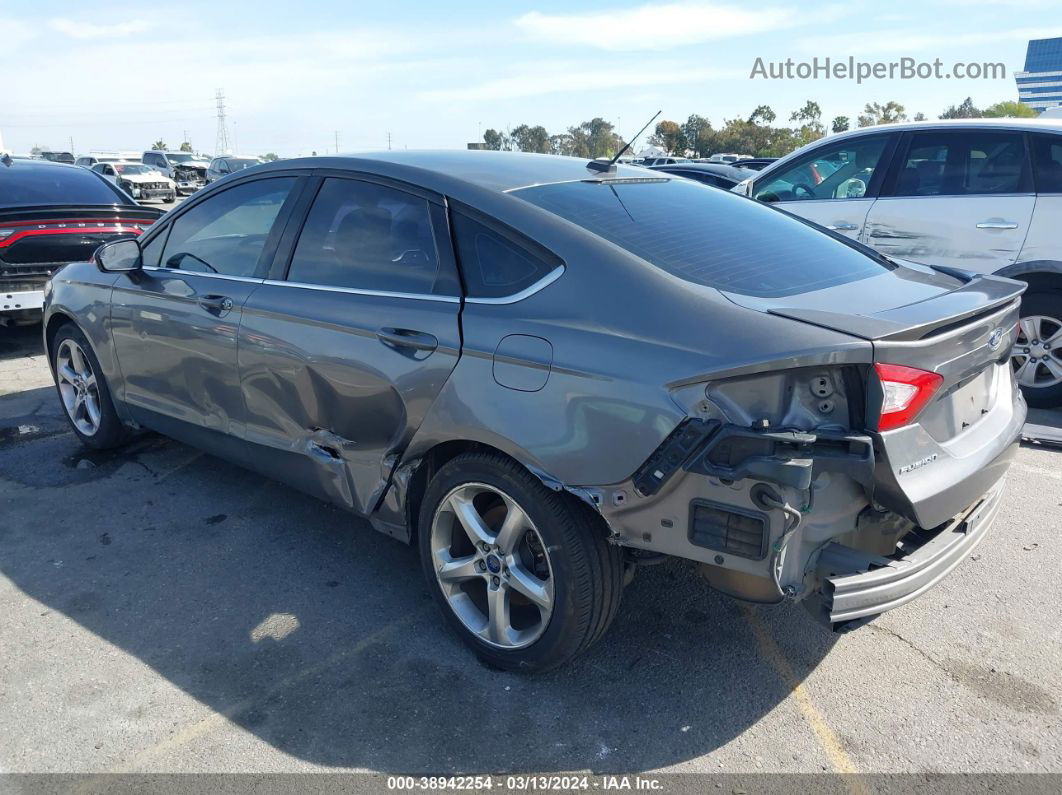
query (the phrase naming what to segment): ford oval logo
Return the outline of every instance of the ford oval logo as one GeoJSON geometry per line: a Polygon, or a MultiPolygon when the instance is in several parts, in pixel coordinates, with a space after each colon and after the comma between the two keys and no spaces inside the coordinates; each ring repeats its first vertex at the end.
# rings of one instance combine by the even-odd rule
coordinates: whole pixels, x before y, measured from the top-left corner
{"type": "Polygon", "coordinates": [[[1004,334],[1004,330],[1001,328],[996,328],[991,333],[988,339],[988,345],[993,350],[997,349],[1001,344],[1004,334]]]}

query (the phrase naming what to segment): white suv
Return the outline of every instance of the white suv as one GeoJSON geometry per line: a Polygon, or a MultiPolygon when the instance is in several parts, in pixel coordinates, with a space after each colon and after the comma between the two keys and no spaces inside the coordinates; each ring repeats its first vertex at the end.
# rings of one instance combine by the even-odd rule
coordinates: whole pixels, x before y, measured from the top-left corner
{"type": "Polygon", "coordinates": [[[975,119],[895,124],[858,129],[819,140],[770,165],[733,189],[783,209],[869,246],[888,256],[1020,279],[1030,284],[1022,302],[1020,333],[1011,361],[1030,406],[1047,407],[1062,405],[1062,119],[975,119]]]}

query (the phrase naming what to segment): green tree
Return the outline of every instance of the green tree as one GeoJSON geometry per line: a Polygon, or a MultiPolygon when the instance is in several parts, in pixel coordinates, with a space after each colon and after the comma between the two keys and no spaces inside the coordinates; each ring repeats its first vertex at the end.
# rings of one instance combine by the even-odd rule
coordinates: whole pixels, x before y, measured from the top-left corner
{"type": "Polygon", "coordinates": [[[769,126],[775,121],[777,117],[774,111],[767,105],[761,105],[756,108],[748,118],[748,122],[754,124],[769,126]]]}
{"type": "Polygon", "coordinates": [[[711,144],[711,134],[712,128],[710,122],[705,118],[697,114],[691,114],[681,127],[685,148],[692,151],[693,157],[701,157],[709,154],[707,150],[711,144]]]}
{"type": "Polygon", "coordinates": [[[191,153],[193,149],[189,141],[185,141],[180,144],[179,151],[191,153]]]}
{"type": "Polygon", "coordinates": [[[1016,101],[1001,101],[990,106],[984,109],[984,116],[992,118],[1008,117],[1019,118],[1033,118],[1039,115],[1036,110],[1023,103],[1016,101]]]}
{"type": "Polygon", "coordinates": [[[572,136],[568,133],[550,135],[549,142],[550,153],[557,155],[563,155],[570,156],[574,154],[574,141],[572,136]]]}
{"type": "Polygon", "coordinates": [[[944,119],[955,119],[978,118],[983,116],[984,112],[976,107],[973,103],[971,97],[967,97],[964,101],[957,106],[953,105],[949,107],[941,113],[939,118],[944,119]]]}
{"type": "Polygon", "coordinates": [[[831,129],[833,133],[838,133],[846,131],[850,128],[850,119],[846,116],[836,116],[831,123],[831,129]]]}
{"type": "Polygon", "coordinates": [[[261,159],[266,162],[270,162],[278,160],[279,158],[277,154],[273,152],[269,152],[260,156],[260,160],[261,159]]]}
{"type": "Polygon", "coordinates": [[[510,138],[517,149],[524,152],[550,153],[551,149],[549,132],[540,125],[531,127],[526,124],[522,124],[512,130],[510,138]]]}
{"type": "Polygon", "coordinates": [[[876,103],[866,103],[863,113],[858,116],[858,127],[865,127],[882,124],[896,123],[907,119],[904,106],[894,101],[890,101],[883,105],[876,103]]]}
{"type": "Polygon", "coordinates": [[[791,114],[790,121],[800,123],[799,127],[794,133],[798,148],[824,136],[825,128],[821,121],[821,107],[815,102],[809,99],[804,106],[791,114]]]}
{"type": "Polygon", "coordinates": [[[508,136],[491,128],[484,132],[483,137],[487,148],[496,151],[510,148],[508,141],[508,136]]]}
{"type": "Polygon", "coordinates": [[[665,150],[668,154],[674,154],[679,152],[680,146],[686,141],[682,129],[678,123],[670,120],[663,120],[658,123],[655,128],[654,133],[649,139],[649,143],[659,146],[665,150]]]}
{"type": "Polygon", "coordinates": [[[165,143],[161,138],[152,144],[152,149],[156,150],[165,151],[168,149],[165,143]]]}
{"type": "Polygon", "coordinates": [[[919,122],[927,120],[924,113],[920,111],[921,112],[917,112],[913,118],[913,121],[919,122]]]}
{"type": "Polygon", "coordinates": [[[726,120],[724,126],[715,134],[713,143],[714,151],[746,154],[751,156],[778,157],[787,154],[797,147],[794,131],[788,128],[763,125],[742,119],[726,120]]]}

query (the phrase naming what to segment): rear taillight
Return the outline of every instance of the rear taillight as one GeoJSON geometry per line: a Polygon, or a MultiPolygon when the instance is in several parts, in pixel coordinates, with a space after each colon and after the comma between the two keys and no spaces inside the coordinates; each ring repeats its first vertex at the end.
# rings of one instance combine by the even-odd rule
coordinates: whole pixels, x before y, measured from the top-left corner
{"type": "Polygon", "coordinates": [[[927,404],[943,382],[943,378],[935,373],[900,365],[876,363],[875,369],[880,380],[883,395],[878,426],[878,431],[887,431],[910,424],[927,404]]]}

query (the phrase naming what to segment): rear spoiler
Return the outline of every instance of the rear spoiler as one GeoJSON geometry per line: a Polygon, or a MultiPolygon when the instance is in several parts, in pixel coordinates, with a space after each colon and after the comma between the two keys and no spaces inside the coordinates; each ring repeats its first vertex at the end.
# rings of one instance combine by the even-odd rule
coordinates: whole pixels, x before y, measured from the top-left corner
{"type": "Polygon", "coordinates": [[[868,340],[917,341],[943,333],[953,328],[993,314],[1017,300],[1027,287],[1026,283],[998,276],[977,274],[947,267],[933,266],[935,270],[964,282],[961,287],[933,298],[870,315],[851,315],[819,310],[786,307],[769,309],[768,313],[830,329],[837,330],[868,340]]]}

